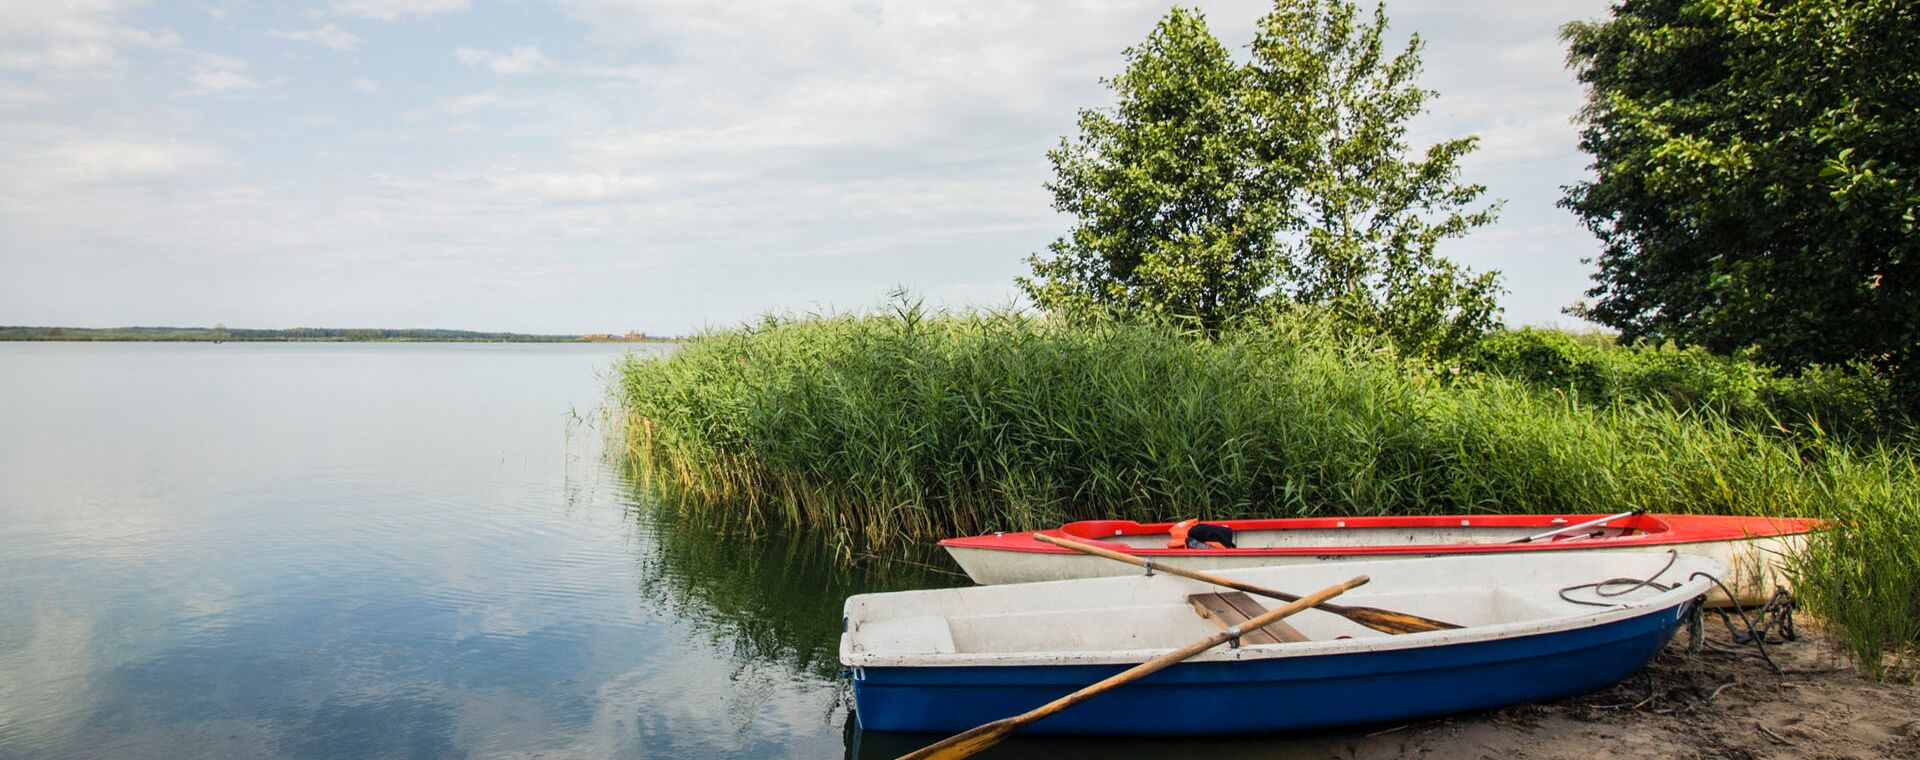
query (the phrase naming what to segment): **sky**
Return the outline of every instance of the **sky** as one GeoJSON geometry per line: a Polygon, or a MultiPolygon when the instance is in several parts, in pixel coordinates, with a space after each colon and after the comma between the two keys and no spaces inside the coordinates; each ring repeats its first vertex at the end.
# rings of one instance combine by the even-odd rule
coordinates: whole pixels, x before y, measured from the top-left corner
{"type": "MultiPolygon", "coordinates": [[[[939,306],[1000,306],[1018,302],[1013,280],[1072,220],[1051,210],[1046,152],[1073,129],[1077,110],[1112,103],[1102,84],[1168,8],[1163,2],[1046,0],[808,2],[641,0],[337,0],[304,4],[234,0],[180,2],[0,0],[0,324],[81,326],[384,327],[675,334],[736,324],[764,314],[868,309],[901,285],[939,306]]],[[[1387,5],[1395,35],[1419,34],[1426,42],[1424,85],[1441,93],[1412,129],[1416,144],[1472,133],[1482,139],[1462,175],[1504,202],[1500,221],[1440,250],[1470,267],[1504,273],[1506,320],[1515,325],[1579,325],[1559,310],[1583,296],[1598,243],[1555,201],[1588,173],[1571,118],[1583,101],[1556,35],[1561,23],[1604,15],[1604,0],[1407,0],[1387,5]]],[[[1217,36],[1241,53],[1268,2],[1199,2],[1217,36]]]]}

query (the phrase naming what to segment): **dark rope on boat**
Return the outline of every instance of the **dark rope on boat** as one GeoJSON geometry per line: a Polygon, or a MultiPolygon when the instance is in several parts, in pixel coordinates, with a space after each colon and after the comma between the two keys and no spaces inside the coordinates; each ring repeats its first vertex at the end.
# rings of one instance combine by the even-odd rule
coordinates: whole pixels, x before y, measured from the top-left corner
{"type": "Polygon", "coordinates": [[[1625,577],[1608,579],[1602,581],[1565,587],[1559,590],[1559,596],[1563,601],[1590,606],[1608,607],[1617,606],[1614,602],[1575,599],[1568,596],[1569,592],[1584,589],[1592,589],[1595,596],[1606,598],[1623,596],[1643,588],[1653,588],[1664,593],[1674,588],[1679,584],[1662,584],[1654,582],[1677,562],[1677,551],[1670,549],[1668,561],[1661,569],[1645,579],[1625,577]],[[1622,590],[1608,592],[1607,587],[1622,584],[1633,584],[1622,590]]]}
{"type": "Polygon", "coordinates": [[[1698,655],[1702,650],[1706,642],[1704,628],[1705,595],[1694,598],[1692,608],[1687,614],[1686,627],[1688,638],[1687,650],[1689,655],[1698,655]]]}
{"type": "MultiPolygon", "coordinates": [[[[1780,644],[1797,640],[1797,631],[1794,624],[1793,614],[1797,607],[1797,603],[1792,594],[1782,587],[1776,587],[1775,594],[1755,613],[1756,623],[1753,627],[1766,644],[1780,644]]],[[[1730,637],[1736,644],[1751,644],[1753,636],[1733,628],[1729,617],[1723,611],[1720,616],[1728,629],[1730,637]]]]}
{"type": "MultiPolygon", "coordinates": [[[[1747,629],[1748,637],[1747,641],[1742,641],[1736,636],[1738,643],[1752,643],[1758,651],[1761,658],[1778,674],[1784,675],[1785,671],[1770,655],[1765,648],[1766,637],[1753,623],[1733,592],[1715,576],[1704,572],[1694,572],[1689,579],[1704,577],[1709,580],[1726,595],[1734,611],[1741,618],[1747,629]]],[[[1731,632],[1735,633],[1724,610],[1718,610],[1731,632]]],[[[1781,592],[1776,592],[1775,599],[1779,598],[1781,592]]],[[[1771,599],[1768,606],[1772,606],[1771,599]]]]}

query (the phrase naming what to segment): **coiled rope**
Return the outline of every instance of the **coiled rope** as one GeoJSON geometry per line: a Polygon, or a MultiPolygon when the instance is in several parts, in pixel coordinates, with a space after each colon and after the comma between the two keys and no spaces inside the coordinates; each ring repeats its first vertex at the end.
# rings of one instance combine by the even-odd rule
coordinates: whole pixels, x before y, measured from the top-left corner
{"type": "Polygon", "coordinates": [[[1595,596],[1606,598],[1623,596],[1643,588],[1653,588],[1661,592],[1669,591],[1679,584],[1662,584],[1654,582],[1677,562],[1677,550],[1669,550],[1668,562],[1658,571],[1644,579],[1623,577],[1565,587],[1559,590],[1559,595],[1562,600],[1572,603],[1592,606],[1609,607],[1616,606],[1616,602],[1582,600],[1569,597],[1568,592],[1584,589],[1592,589],[1595,596]],[[1616,591],[1609,591],[1607,587],[1620,584],[1633,584],[1626,588],[1616,591]]]}
{"type": "MultiPolygon", "coordinates": [[[[1778,629],[1782,642],[1795,639],[1792,615],[1794,604],[1791,595],[1783,589],[1776,589],[1776,593],[1760,611],[1761,623],[1756,625],[1732,591],[1717,577],[1705,572],[1695,572],[1686,579],[1705,578],[1724,593],[1747,630],[1744,635],[1734,628],[1725,609],[1716,609],[1735,643],[1754,646],[1763,660],[1778,674],[1784,674],[1784,670],[1767,652],[1768,632],[1778,629]]],[[[1617,606],[1617,602],[1578,599],[1568,596],[1569,592],[1586,589],[1604,600],[1623,596],[1646,587],[1662,592],[1670,591],[1681,584],[1663,584],[1655,582],[1677,562],[1678,551],[1670,549],[1667,563],[1658,571],[1643,579],[1624,577],[1565,587],[1559,590],[1559,597],[1566,602],[1590,606],[1608,607],[1617,606]],[[1609,588],[1621,585],[1627,586],[1616,591],[1609,588]]],[[[1695,600],[1696,608],[1688,623],[1690,650],[1696,652],[1704,638],[1698,618],[1705,596],[1695,600]]]]}

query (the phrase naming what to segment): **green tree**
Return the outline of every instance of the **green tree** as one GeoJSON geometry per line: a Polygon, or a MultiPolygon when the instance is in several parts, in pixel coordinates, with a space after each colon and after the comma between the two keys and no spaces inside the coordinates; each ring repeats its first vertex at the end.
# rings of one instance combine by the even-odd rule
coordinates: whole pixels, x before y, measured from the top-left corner
{"type": "Polygon", "coordinates": [[[1406,125],[1434,94],[1417,86],[1420,41],[1415,35],[1397,55],[1386,56],[1384,10],[1362,22],[1356,4],[1342,0],[1283,0],[1261,21],[1248,63],[1236,63],[1194,10],[1174,8],[1141,45],[1126,50],[1127,68],[1107,83],[1117,96],[1114,108],[1082,111],[1077,135],[1050,152],[1056,208],[1077,216],[1077,224],[1044,255],[1031,256],[1032,275],[1019,281],[1038,306],[1065,315],[1174,318],[1212,333],[1255,308],[1300,304],[1323,308],[1421,353],[1447,353],[1491,325],[1497,313],[1495,276],[1468,272],[1434,253],[1438,243],[1493,220],[1493,208],[1470,209],[1485,188],[1458,182],[1458,161],[1473,149],[1473,138],[1452,139],[1415,153],[1406,142],[1406,125]]]}
{"type": "Polygon", "coordinates": [[[1498,275],[1471,272],[1436,254],[1437,244],[1495,220],[1497,205],[1474,208],[1486,188],[1459,182],[1459,162],[1475,148],[1476,137],[1445,140],[1417,153],[1407,143],[1407,125],[1436,93],[1418,86],[1420,38],[1415,34],[1399,52],[1388,57],[1385,38],[1388,20],[1383,6],[1376,6],[1369,21],[1362,21],[1355,3],[1344,0],[1281,0],[1262,22],[1252,46],[1248,100],[1260,129],[1249,144],[1266,170],[1266,189],[1285,195],[1290,228],[1303,232],[1284,246],[1276,276],[1277,291],[1294,303],[1328,306],[1347,321],[1378,330],[1407,350],[1430,355],[1452,355],[1494,324],[1497,318],[1498,275]]]}
{"type": "Polygon", "coordinates": [[[1904,0],[1626,0],[1605,21],[1566,25],[1570,63],[1590,91],[1581,146],[1593,156],[1596,179],[1570,187],[1562,204],[1578,213],[1603,243],[1590,301],[1572,312],[1621,330],[1625,339],[1671,340],[1726,351],[1755,348],[1762,359],[1789,368],[1862,359],[1905,375],[1911,388],[1920,333],[1920,186],[1920,5],[1904,0]]]}
{"type": "Polygon", "coordinates": [[[1057,178],[1047,185],[1055,196],[1055,208],[1079,218],[1069,234],[1050,245],[1051,257],[1031,256],[1032,277],[1019,280],[1035,303],[1050,311],[1079,315],[1175,318],[1214,332],[1230,317],[1254,306],[1272,282],[1277,235],[1283,218],[1274,199],[1253,189],[1259,173],[1247,146],[1251,118],[1241,100],[1246,73],[1208,29],[1200,12],[1175,7],[1140,45],[1126,49],[1127,69],[1106,83],[1118,97],[1114,108],[1082,110],[1078,135],[1047,154],[1057,178]]]}

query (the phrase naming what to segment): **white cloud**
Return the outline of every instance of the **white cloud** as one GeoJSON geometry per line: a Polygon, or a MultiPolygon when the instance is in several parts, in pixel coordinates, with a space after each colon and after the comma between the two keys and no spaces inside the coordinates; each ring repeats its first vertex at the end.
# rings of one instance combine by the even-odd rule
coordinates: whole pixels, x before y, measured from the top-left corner
{"type": "Polygon", "coordinates": [[[138,3],[119,0],[73,0],[69,2],[0,2],[0,68],[48,73],[93,71],[112,67],[121,62],[117,51],[124,46],[171,49],[179,45],[179,37],[169,30],[142,30],[121,25],[120,20],[127,8],[138,3]]]}
{"type": "Polygon", "coordinates": [[[379,83],[370,79],[362,78],[357,78],[351,84],[351,89],[358,92],[367,93],[378,93],[382,89],[379,83]]]}
{"type": "Polygon", "coordinates": [[[516,75],[553,67],[553,62],[533,46],[514,46],[508,53],[502,54],[479,49],[463,47],[455,50],[454,55],[462,63],[469,66],[483,66],[497,74],[508,75],[516,75]]]}
{"type": "Polygon", "coordinates": [[[95,138],[67,141],[54,146],[42,154],[27,175],[53,184],[74,183],[84,184],[162,178],[216,165],[224,160],[224,153],[217,148],[190,143],[146,140],[135,138],[95,138]]]}
{"type": "Polygon", "coordinates": [[[210,93],[237,90],[259,89],[262,85],[245,74],[227,69],[210,69],[197,72],[191,76],[191,80],[195,86],[197,92],[210,93]]]}
{"type": "Polygon", "coordinates": [[[229,56],[211,53],[192,53],[198,70],[189,78],[193,86],[189,93],[201,95],[225,92],[261,89],[266,86],[246,73],[247,65],[245,61],[229,56]]]}
{"type": "Polygon", "coordinates": [[[247,75],[230,69],[207,69],[194,73],[191,78],[195,93],[206,94],[240,90],[260,89],[262,85],[247,75]]]}
{"type": "Polygon", "coordinates": [[[19,108],[47,103],[53,99],[50,93],[44,89],[3,79],[0,79],[0,109],[19,108]]]}
{"type": "Polygon", "coordinates": [[[463,117],[485,110],[509,108],[528,105],[523,101],[509,98],[494,90],[464,95],[437,99],[427,106],[404,114],[403,119],[410,122],[418,122],[437,115],[463,117]]]}
{"type": "Polygon", "coordinates": [[[585,200],[610,198],[642,189],[654,184],[648,178],[624,175],[618,172],[525,172],[509,167],[497,167],[487,171],[483,177],[493,187],[513,195],[538,200],[585,200]]]}
{"type": "Polygon", "coordinates": [[[360,37],[329,22],[318,28],[309,30],[275,30],[270,33],[277,37],[296,41],[316,43],[328,48],[341,51],[355,50],[362,41],[360,37]]]}
{"type": "Polygon", "coordinates": [[[334,12],[342,15],[388,21],[392,21],[405,17],[424,17],[465,10],[470,7],[470,0],[334,0],[331,7],[334,12]]]}

